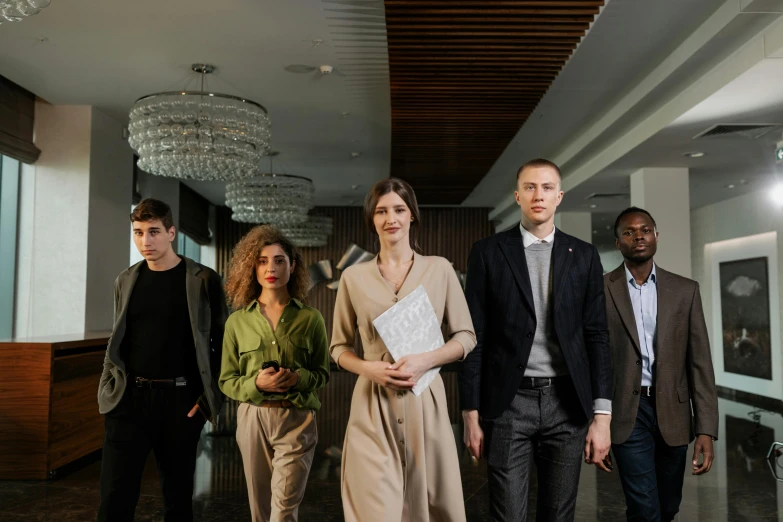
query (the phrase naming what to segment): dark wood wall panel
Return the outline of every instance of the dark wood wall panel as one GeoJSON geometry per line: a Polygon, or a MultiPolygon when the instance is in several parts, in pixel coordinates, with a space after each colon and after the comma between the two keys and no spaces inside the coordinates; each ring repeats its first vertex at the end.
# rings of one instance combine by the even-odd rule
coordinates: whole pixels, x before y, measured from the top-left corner
{"type": "MultiPolygon", "coordinates": [[[[391,174],[407,180],[415,189],[420,202],[426,204],[458,204],[464,200],[488,171],[533,111],[573,52],[604,4],[604,0],[385,0],[392,118],[391,174]]],[[[520,163],[532,158],[520,158],[520,163]]]]}

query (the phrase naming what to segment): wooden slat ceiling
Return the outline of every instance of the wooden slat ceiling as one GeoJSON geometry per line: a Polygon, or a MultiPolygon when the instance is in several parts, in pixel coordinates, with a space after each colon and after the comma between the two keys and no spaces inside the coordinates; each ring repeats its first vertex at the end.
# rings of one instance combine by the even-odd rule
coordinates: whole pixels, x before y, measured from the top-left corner
{"type": "Polygon", "coordinates": [[[535,108],[588,29],[603,4],[604,0],[385,0],[392,116],[392,149],[391,174],[412,182],[421,204],[460,204],[488,171],[535,108]]]}

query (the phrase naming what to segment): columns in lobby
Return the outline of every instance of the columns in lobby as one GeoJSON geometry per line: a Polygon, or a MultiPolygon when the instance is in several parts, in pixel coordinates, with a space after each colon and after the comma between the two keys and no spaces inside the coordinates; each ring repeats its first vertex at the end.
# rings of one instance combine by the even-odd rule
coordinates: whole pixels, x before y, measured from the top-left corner
{"type": "Polygon", "coordinates": [[[91,106],[61,106],[40,101],[36,103],[35,142],[42,152],[36,164],[23,166],[21,180],[15,320],[14,336],[45,336],[109,330],[113,320],[113,282],[119,272],[128,266],[129,234],[128,215],[130,211],[133,156],[130,147],[122,138],[122,124],[91,106]]]}
{"type": "Polygon", "coordinates": [[[652,215],[656,222],[659,235],[658,249],[655,258],[657,264],[669,271],[687,277],[691,277],[691,241],[689,179],[688,168],[643,168],[630,175],[631,205],[645,209],[652,215]]]}

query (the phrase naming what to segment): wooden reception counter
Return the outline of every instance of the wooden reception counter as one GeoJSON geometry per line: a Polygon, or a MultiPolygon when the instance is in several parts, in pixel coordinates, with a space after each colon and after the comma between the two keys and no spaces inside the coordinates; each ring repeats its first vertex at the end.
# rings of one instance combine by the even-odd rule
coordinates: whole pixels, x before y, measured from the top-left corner
{"type": "Polygon", "coordinates": [[[97,393],[104,355],[109,333],[89,333],[78,335],[0,340],[0,479],[44,479],[52,477],[56,469],[101,448],[103,436],[103,420],[98,412],[97,393]]]}

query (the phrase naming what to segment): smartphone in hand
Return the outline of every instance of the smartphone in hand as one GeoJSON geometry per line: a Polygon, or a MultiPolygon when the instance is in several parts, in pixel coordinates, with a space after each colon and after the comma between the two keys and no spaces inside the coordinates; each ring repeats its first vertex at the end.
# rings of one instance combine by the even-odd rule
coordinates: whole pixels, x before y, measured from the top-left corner
{"type": "Polygon", "coordinates": [[[274,361],[265,361],[262,365],[261,369],[264,370],[268,368],[273,368],[276,372],[279,371],[280,367],[278,362],[273,360],[274,361]]]}

